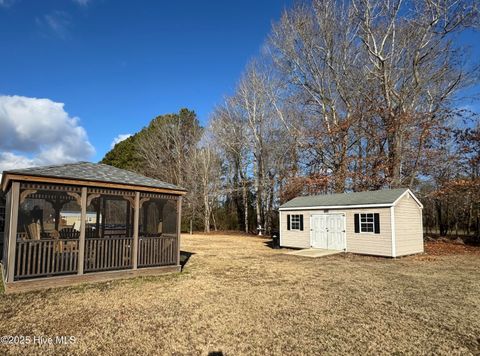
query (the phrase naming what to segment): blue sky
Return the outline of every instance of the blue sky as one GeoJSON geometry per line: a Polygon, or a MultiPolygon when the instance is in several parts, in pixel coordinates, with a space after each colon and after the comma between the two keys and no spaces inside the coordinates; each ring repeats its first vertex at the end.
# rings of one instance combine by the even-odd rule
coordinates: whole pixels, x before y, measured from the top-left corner
{"type": "Polygon", "coordinates": [[[193,0],[177,1],[67,0],[50,1],[22,0],[0,0],[0,40],[2,51],[0,58],[0,94],[50,99],[65,104],[64,110],[72,117],[78,117],[96,151],[91,159],[99,161],[110,148],[111,141],[118,135],[138,131],[156,115],[178,111],[183,106],[196,111],[202,123],[206,123],[214,105],[233,89],[247,61],[256,54],[269,31],[271,22],[279,18],[282,10],[290,4],[290,0],[197,1],[193,0]]]}
{"type": "MultiPolygon", "coordinates": [[[[244,0],[240,1],[198,0],[171,1],[89,0],[0,0],[0,97],[6,98],[0,108],[8,112],[10,120],[0,131],[0,163],[5,162],[0,170],[60,160],[76,160],[79,156],[98,162],[108,150],[113,140],[120,135],[138,131],[157,115],[174,112],[184,107],[195,110],[204,125],[215,105],[233,90],[246,63],[257,53],[270,30],[272,21],[278,20],[282,11],[293,4],[293,0],[244,0]]],[[[462,44],[472,46],[473,57],[480,58],[479,34],[469,33],[461,37],[462,44]]],[[[464,101],[465,106],[478,109],[478,105],[469,99],[464,101]]],[[[478,94],[478,87],[468,91],[468,95],[478,94]]]]}

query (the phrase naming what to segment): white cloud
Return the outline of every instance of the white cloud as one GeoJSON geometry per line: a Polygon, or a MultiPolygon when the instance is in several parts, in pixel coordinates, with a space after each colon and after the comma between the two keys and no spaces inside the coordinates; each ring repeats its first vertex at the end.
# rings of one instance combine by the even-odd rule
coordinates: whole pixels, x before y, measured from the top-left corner
{"type": "Polygon", "coordinates": [[[89,4],[90,0],[72,0],[76,3],[82,6],[87,6],[89,4]]]}
{"type": "Polygon", "coordinates": [[[36,20],[37,25],[42,28],[46,32],[43,34],[48,35],[48,34],[57,36],[63,39],[67,38],[69,34],[69,30],[71,23],[71,19],[69,14],[63,11],[56,10],[52,12],[41,17],[37,17],[36,20]]]}
{"type": "Polygon", "coordinates": [[[19,155],[9,152],[0,152],[0,171],[24,168],[35,166],[35,160],[24,156],[19,155]]]}
{"type": "Polygon", "coordinates": [[[84,128],[80,126],[78,118],[70,116],[64,109],[64,104],[45,99],[32,98],[20,96],[0,96],[0,171],[39,165],[64,163],[90,159],[95,153],[94,148],[88,140],[87,134],[84,128]]]}
{"type": "Polygon", "coordinates": [[[8,7],[12,5],[14,1],[15,0],[0,0],[0,7],[8,7]]]}
{"type": "Polygon", "coordinates": [[[132,136],[133,135],[129,133],[127,134],[120,134],[115,137],[112,142],[110,148],[112,148],[113,149],[116,144],[132,136]]]}

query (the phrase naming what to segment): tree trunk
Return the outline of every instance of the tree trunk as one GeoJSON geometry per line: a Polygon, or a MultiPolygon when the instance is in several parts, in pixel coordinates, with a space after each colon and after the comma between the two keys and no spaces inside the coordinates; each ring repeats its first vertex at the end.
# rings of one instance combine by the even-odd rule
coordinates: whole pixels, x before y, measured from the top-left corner
{"type": "Polygon", "coordinates": [[[335,186],[334,188],[336,193],[344,193],[345,189],[345,185],[347,173],[347,152],[348,138],[346,134],[342,139],[341,147],[340,151],[339,160],[336,167],[336,171],[334,175],[335,182],[335,186]]]}
{"type": "Polygon", "coordinates": [[[436,201],[435,202],[435,207],[437,214],[437,224],[439,233],[441,232],[442,220],[442,215],[441,206],[440,202],[436,201]]]}
{"type": "Polygon", "coordinates": [[[437,212],[437,219],[438,227],[440,236],[446,236],[448,231],[447,225],[445,221],[444,220],[443,215],[442,206],[441,202],[437,200],[435,203],[436,208],[437,212]]]}
{"type": "Polygon", "coordinates": [[[388,135],[388,144],[389,148],[388,153],[388,164],[389,168],[390,184],[392,188],[400,187],[401,183],[400,172],[401,168],[400,145],[398,138],[398,133],[394,132],[388,135]]]}
{"type": "Polygon", "coordinates": [[[263,195],[262,183],[263,179],[262,174],[262,162],[260,157],[257,157],[255,177],[255,182],[256,204],[256,222],[257,226],[262,226],[263,222],[262,215],[262,193],[263,195]]]}
{"type": "Polygon", "coordinates": [[[207,195],[205,198],[204,196],[204,202],[205,206],[204,213],[204,231],[205,233],[209,233],[210,231],[210,209],[207,195]]]}
{"type": "Polygon", "coordinates": [[[238,178],[242,176],[240,169],[240,164],[236,159],[234,162],[234,171],[232,183],[232,197],[237,218],[237,224],[236,229],[243,230],[245,222],[244,221],[245,218],[243,210],[243,201],[242,194],[243,188],[240,183],[240,179],[238,178]]]}
{"type": "Polygon", "coordinates": [[[467,231],[467,235],[470,236],[470,230],[473,218],[473,202],[470,202],[468,212],[467,226],[466,231],[467,231]]]}
{"type": "Polygon", "coordinates": [[[245,233],[249,233],[249,223],[248,218],[249,220],[248,205],[248,182],[243,177],[242,181],[242,185],[243,187],[242,192],[242,196],[244,211],[244,223],[245,233]]]}
{"type": "Polygon", "coordinates": [[[267,235],[269,235],[271,231],[271,195],[272,187],[270,184],[270,186],[267,193],[266,191],[266,202],[265,221],[265,231],[267,235]]]}
{"type": "MultiPolygon", "coordinates": [[[[355,160],[355,166],[354,173],[352,190],[355,192],[359,191],[360,186],[362,185],[361,178],[363,175],[362,169],[363,165],[363,155],[362,140],[358,140],[357,147],[357,156],[355,160]]],[[[355,134],[359,135],[359,132],[355,134]]]]}
{"type": "Polygon", "coordinates": [[[214,229],[215,232],[219,231],[217,229],[217,226],[215,216],[214,209],[212,212],[212,217],[214,229]]]}
{"type": "Polygon", "coordinates": [[[210,230],[210,222],[211,208],[209,200],[209,196],[207,188],[208,184],[207,180],[205,178],[204,183],[204,190],[203,194],[204,206],[204,232],[209,234],[210,230]]]}
{"type": "Polygon", "coordinates": [[[480,215],[478,214],[477,213],[476,224],[476,241],[477,243],[480,242],[480,215]]]}
{"type": "Polygon", "coordinates": [[[334,173],[334,187],[335,193],[344,193],[345,191],[346,170],[346,162],[344,161],[339,163],[335,172],[334,173]]]}

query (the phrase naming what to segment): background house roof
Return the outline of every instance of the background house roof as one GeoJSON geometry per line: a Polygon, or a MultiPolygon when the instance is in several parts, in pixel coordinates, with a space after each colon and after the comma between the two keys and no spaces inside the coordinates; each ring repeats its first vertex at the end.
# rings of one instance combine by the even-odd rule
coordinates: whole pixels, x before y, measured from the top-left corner
{"type": "Polygon", "coordinates": [[[381,204],[392,204],[409,188],[401,188],[397,189],[370,191],[350,193],[331,194],[310,196],[304,196],[295,198],[282,205],[280,208],[291,208],[331,206],[348,206],[381,204]]]}
{"type": "Polygon", "coordinates": [[[185,191],[185,189],[172,184],[155,179],[146,177],[142,175],[129,171],[100,163],[79,162],[68,164],[47,166],[35,167],[23,169],[4,171],[3,176],[10,174],[26,175],[44,177],[61,178],[100,182],[114,183],[139,186],[168,189],[181,191],[185,191]]]}

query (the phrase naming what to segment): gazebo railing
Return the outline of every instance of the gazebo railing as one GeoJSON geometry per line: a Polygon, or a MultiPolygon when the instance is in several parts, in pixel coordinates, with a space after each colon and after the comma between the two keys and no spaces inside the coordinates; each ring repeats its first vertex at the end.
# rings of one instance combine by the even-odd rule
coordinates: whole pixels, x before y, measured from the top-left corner
{"type": "MultiPolygon", "coordinates": [[[[15,280],[58,275],[75,274],[78,269],[79,239],[42,239],[38,240],[18,239],[16,248],[15,269],[15,280]]],[[[133,268],[133,237],[108,237],[104,238],[85,238],[84,267],[84,272],[96,272],[128,269],[133,268]]],[[[140,236],[138,242],[138,255],[137,264],[138,268],[160,266],[175,265],[177,261],[178,246],[176,234],[163,234],[159,236],[140,236]]]]}
{"type": "Polygon", "coordinates": [[[85,261],[84,268],[85,272],[116,270],[124,269],[132,267],[132,261],[133,237],[109,237],[107,238],[89,238],[85,240],[85,261]]]}
{"type": "Polygon", "coordinates": [[[157,237],[139,237],[138,254],[138,267],[152,267],[157,266],[172,265],[176,264],[177,254],[178,254],[177,239],[176,234],[164,234],[157,237]]]}
{"type": "MultiPolygon", "coordinates": [[[[21,279],[71,274],[77,274],[79,239],[51,239],[29,240],[17,239],[15,266],[15,279],[21,279]]],[[[133,237],[108,237],[106,238],[91,238],[85,239],[84,272],[95,272],[128,269],[133,267],[133,237]]],[[[164,235],[160,236],[146,237],[138,237],[138,268],[149,267],[175,265],[177,260],[178,248],[176,235],[164,235]]]]}
{"type": "Polygon", "coordinates": [[[78,261],[78,239],[43,239],[39,240],[17,240],[15,266],[15,279],[21,279],[55,275],[72,274],[77,273],[78,261]]]}

